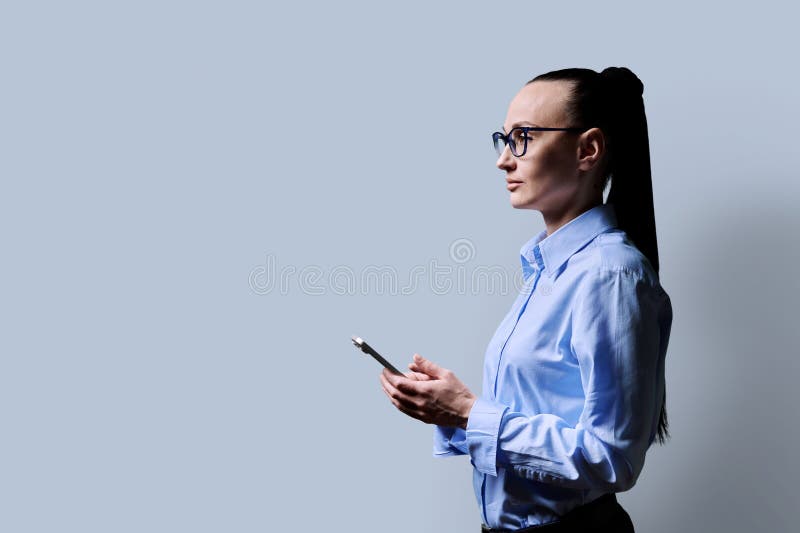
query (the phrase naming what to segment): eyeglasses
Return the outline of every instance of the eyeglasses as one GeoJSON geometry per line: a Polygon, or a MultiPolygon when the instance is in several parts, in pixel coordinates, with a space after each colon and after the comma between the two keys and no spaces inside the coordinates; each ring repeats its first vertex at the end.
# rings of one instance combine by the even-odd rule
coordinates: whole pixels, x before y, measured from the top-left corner
{"type": "Polygon", "coordinates": [[[513,155],[517,157],[521,157],[526,153],[529,137],[528,133],[531,131],[558,131],[579,132],[584,131],[584,128],[571,127],[567,128],[531,127],[526,126],[513,128],[507,136],[501,132],[493,132],[492,137],[493,143],[498,155],[502,155],[506,145],[508,145],[513,155]]]}

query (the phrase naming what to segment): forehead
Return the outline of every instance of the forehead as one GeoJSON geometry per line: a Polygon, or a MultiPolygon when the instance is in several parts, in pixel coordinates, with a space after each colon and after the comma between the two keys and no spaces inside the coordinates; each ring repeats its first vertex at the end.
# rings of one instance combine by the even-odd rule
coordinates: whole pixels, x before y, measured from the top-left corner
{"type": "Polygon", "coordinates": [[[533,124],[546,127],[564,127],[566,123],[566,105],[572,83],[564,81],[536,81],[523,87],[510,103],[504,127],[508,130],[515,125],[521,123],[533,124]]]}

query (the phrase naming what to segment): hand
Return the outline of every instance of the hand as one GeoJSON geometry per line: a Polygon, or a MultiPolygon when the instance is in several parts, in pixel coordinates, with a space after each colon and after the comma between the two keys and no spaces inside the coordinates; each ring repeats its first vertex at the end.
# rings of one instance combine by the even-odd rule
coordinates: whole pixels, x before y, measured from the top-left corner
{"type": "Polygon", "coordinates": [[[443,368],[415,353],[413,363],[408,365],[411,372],[402,377],[385,370],[379,376],[384,391],[398,410],[423,422],[448,427],[459,427],[466,429],[469,413],[476,399],[475,395],[449,370],[443,368]]]}

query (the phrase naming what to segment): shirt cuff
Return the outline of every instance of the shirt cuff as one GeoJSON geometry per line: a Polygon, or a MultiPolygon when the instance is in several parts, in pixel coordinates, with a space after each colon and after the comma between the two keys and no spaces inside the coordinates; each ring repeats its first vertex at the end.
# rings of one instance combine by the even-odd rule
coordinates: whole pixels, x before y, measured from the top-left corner
{"type": "Polygon", "coordinates": [[[460,428],[440,426],[436,425],[434,433],[433,455],[436,457],[443,457],[460,455],[464,455],[468,453],[466,443],[466,435],[464,430],[460,428]]]}
{"type": "Polygon", "coordinates": [[[474,466],[479,472],[493,476],[497,476],[497,468],[498,436],[503,415],[508,408],[504,405],[478,397],[469,414],[466,432],[467,446],[474,466]]]}

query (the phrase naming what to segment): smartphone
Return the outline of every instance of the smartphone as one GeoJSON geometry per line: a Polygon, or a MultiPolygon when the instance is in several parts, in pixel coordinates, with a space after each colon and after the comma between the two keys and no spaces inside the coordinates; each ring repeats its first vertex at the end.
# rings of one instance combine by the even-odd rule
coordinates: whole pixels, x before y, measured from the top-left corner
{"type": "Polygon", "coordinates": [[[385,359],[376,351],[371,347],[360,337],[352,336],[351,339],[354,345],[377,360],[377,361],[391,372],[401,376],[405,376],[401,372],[385,359]]]}

